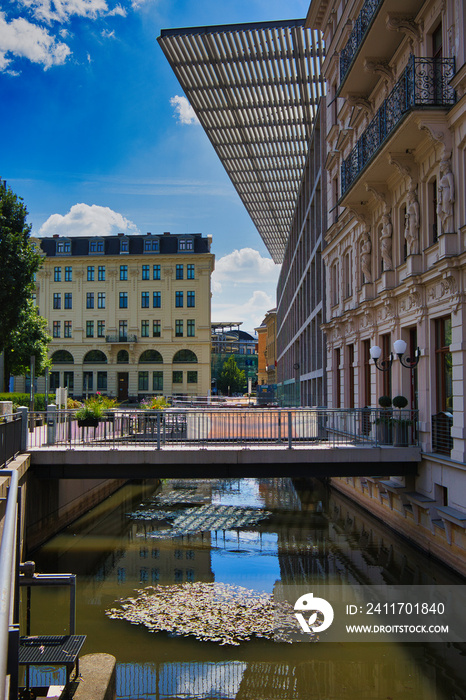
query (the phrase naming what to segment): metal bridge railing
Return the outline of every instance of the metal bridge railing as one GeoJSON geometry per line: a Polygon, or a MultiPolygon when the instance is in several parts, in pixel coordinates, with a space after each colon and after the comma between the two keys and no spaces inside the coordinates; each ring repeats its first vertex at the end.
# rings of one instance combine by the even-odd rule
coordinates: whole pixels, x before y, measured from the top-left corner
{"type": "Polygon", "coordinates": [[[330,447],[342,445],[376,446],[383,445],[417,446],[417,412],[408,410],[358,409],[247,409],[212,409],[196,408],[192,409],[170,409],[158,411],[116,409],[108,412],[100,421],[82,423],[77,421],[75,411],[62,411],[36,412],[30,415],[29,449],[55,446],[70,448],[89,446],[114,449],[119,448],[141,446],[157,449],[186,446],[286,446],[290,449],[305,445],[325,445],[330,447]]]}
{"type": "Polygon", "coordinates": [[[0,468],[5,465],[18,454],[21,452],[22,421],[20,412],[9,415],[5,415],[0,418],[0,468]]]}

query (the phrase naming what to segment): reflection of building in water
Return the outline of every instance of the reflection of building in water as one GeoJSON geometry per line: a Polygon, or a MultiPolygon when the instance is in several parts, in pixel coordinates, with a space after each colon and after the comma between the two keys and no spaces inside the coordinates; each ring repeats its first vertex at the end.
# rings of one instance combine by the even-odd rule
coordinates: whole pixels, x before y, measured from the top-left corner
{"type": "Polygon", "coordinates": [[[301,510],[301,501],[294,486],[292,479],[288,478],[272,478],[268,479],[264,478],[259,480],[259,491],[264,501],[265,507],[269,509],[274,508],[281,508],[286,509],[301,510]]]}

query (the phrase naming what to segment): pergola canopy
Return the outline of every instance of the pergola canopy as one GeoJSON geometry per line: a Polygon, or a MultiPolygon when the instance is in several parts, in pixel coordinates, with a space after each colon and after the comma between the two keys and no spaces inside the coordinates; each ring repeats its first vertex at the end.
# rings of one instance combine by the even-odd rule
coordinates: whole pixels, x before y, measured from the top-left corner
{"type": "Polygon", "coordinates": [[[276,264],[282,262],[292,222],[309,143],[320,98],[324,91],[321,69],[324,53],[321,33],[306,28],[302,20],[162,30],[158,41],[198,118],[276,264]]]}

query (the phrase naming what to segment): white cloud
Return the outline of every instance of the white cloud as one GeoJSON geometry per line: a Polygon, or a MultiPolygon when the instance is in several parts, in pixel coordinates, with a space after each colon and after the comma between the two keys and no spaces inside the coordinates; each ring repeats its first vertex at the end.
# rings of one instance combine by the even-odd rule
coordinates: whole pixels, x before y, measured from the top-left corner
{"type": "Polygon", "coordinates": [[[31,9],[35,18],[46,23],[57,22],[63,23],[68,21],[71,16],[87,17],[93,19],[109,13],[107,2],[104,0],[22,0],[23,5],[31,9]]]}
{"type": "Polygon", "coordinates": [[[118,232],[131,233],[137,233],[138,229],[135,224],[120,214],[107,207],[80,203],[72,206],[70,210],[66,215],[54,214],[50,216],[40,229],[38,236],[51,236],[55,234],[67,236],[94,235],[107,236],[118,232]]]}
{"type": "Polygon", "coordinates": [[[215,270],[212,276],[212,282],[213,290],[217,292],[221,292],[224,283],[242,285],[253,282],[256,286],[258,282],[265,284],[276,284],[280,270],[280,266],[275,264],[271,258],[266,257],[262,257],[258,250],[250,248],[237,249],[216,261],[215,270]]]}
{"type": "Polygon", "coordinates": [[[108,12],[108,16],[116,16],[118,15],[122,17],[126,17],[127,16],[127,12],[125,8],[124,9],[121,5],[117,5],[112,10],[108,12]]]}
{"type": "Polygon", "coordinates": [[[45,70],[54,65],[60,65],[64,63],[71,52],[70,48],[64,43],[58,41],[43,28],[29,22],[23,18],[14,19],[8,23],[4,12],[0,12],[0,71],[5,70],[12,60],[11,56],[28,58],[31,62],[43,65],[45,70]]]}
{"type": "Polygon", "coordinates": [[[260,325],[267,311],[275,307],[274,297],[261,290],[255,290],[249,298],[242,302],[234,295],[230,294],[230,302],[219,303],[213,300],[212,305],[212,322],[242,322],[241,329],[251,333],[260,325]]]}
{"type": "Polygon", "coordinates": [[[183,96],[176,95],[170,99],[170,104],[174,107],[176,112],[178,116],[178,122],[182,124],[198,124],[199,122],[196,115],[187,98],[183,96]]]}
{"type": "Polygon", "coordinates": [[[115,31],[105,30],[105,29],[101,31],[101,35],[104,39],[107,38],[115,38],[115,31]]]}

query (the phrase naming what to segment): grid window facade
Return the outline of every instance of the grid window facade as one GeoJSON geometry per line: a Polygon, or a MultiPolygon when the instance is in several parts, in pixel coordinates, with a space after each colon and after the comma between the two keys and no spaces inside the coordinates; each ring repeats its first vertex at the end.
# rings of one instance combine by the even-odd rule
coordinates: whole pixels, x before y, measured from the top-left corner
{"type": "Polygon", "coordinates": [[[99,292],[98,295],[98,302],[97,307],[100,309],[105,309],[106,301],[106,296],[105,292],[99,292]]]}
{"type": "Polygon", "coordinates": [[[98,281],[105,281],[106,275],[105,266],[99,266],[98,269],[98,281]]]}
{"type": "Polygon", "coordinates": [[[66,320],[68,321],[64,321],[64,337],[67,338],[71,338],[72,336],[72,321],[66,320]]]}
{"type": "Polygon", "coordinates": [[[149,321],[147,320],[142,320],[141,323],[141,337],[149,337],[149,321]]]}
{"type": "Polygon", "coordinates": [[[124,308],[128,308],[128,293],[126,292],[120,292],[119,295],[119,307],[120,309],[124,308]]]}
{"type": "Polygon", "coordinates": [[[105,320],[98,320],[97,323],[97,337],[101,338],[104,337],[105,333],[105,320]]]}
{"type": "Polygon", "coordinates": [[[193,264],[188,264],[187,267],[187,279],[195,279],[195,265],[193,264]]]}
{"type": "Polygon", "coordinates": [[[194,306],[195,308],[195,291],[187,291],[187,307],[193,308],[194,306]]]}
{"type": "Polygon", "coordinates": [[[196,371],[188,371],[187,374],[187,383],[198,383],[198,372],[196,371]]]}
{"type": "Polygon", "coordinates": [[[61,267],[54,267],[54,281],[57,282],[61,282],[61,267]]]}
{"type": "Polygon", "coordinates": [[[148,265],[143,265],[142,268],[142,280],[149,280],[150,278],[150,266],[148,265]]]}
{"type": "Polygon", "coordinates": [[[138,374],[138,390],[141,391],[148,391],[149,385],[149,372],[147,371],[139,371],[138,374]]]}
{"type": "Polygon", "coordinates": [[[104,391],[108,390],[107,389],[107,372],[105,371],[98,371],[97,374],[97,390],[104,391]]]}
{"type": "Polygon", "coordinates": [[[179,308],[183,307],[184,301],[183,296],[183,292],[181,291],[176,291],[175,296],[175,307],[179,308]]]}
{"type": "Polygon", "coordinates": [[[61,309],[61,294],[59,293],[54,293],[53,296],[53,309],[56,310],[61,309]]]}
{"type": "Polygon", "coordinates": [[[149,292],[145,291],[143,292],[141,292],[141,308],[149,308],[149,292]]]}
{"type": "Polygon", "coordinates": [[[176,278],[177,280],[181,280],[184,279],[184,265],[182,264],[176,264],[176,278]]]}
{"type": "Polygon", "coordinates": [[[153,337],[161,337],[161,321],[159,320],[153,320],[153,337]]]}
{"type": "Polygon", "coordinates": [[[68,292],[64,294],[64,308],[67,309],[72,309],[72,293],[70,292],[68,292]]]}
{"type": "Polygon", "coordinates": [[[195,335],[195,320],[193,319],[188,319],[187,322],[187,336],[190,337],[194,337],[195,335]]]}
{"type": "Polygon", "coordinates": [[[178,337],[183,337],[183,320],[176,320],[175,323],[175,336],[178,337]]]}
{"type": "Polygon", "coordinates": [[[95,270],[94,266],[88,266],[87,269],[87,281],[94,281],[95,275],[95,270]]]}
{"type": "Polygon", "coordinates": [[[90,320],[86,321],[86,337],[94,337],[94,322],[93,320],[90,320]]]}
{"type": "Polygon", "coordinates": [[[175,384],[182,384],[183,382],[183,372],[180,370],[176,370],[172,372],[172,383],[175,384]]]}
{"type": "Polygon", "coordinates": [[[153,292],[153,308],[161,308],[161,292],[155,291],[157,292],[153,292]]]}
{"type": "Polygon", "coordinates": [[[128,279],[128,266],[126,265],[120,265],[120,281],[127,281],[128,279]]]}
{"type": "Polygon", "coordinates": [[[153,280],[160,280],[161,278],[161,268],[160,264],[154,264],[153,267],[153,280]]]}
{"type": "Polygon", "coordinates": [[[60,338],[61,336],[61,322],[59,321],[53,321],[53,338],[60,338]]]}
{"type": "Polygon", "coordinates": [[[94,293],[92,292],[88,292],[86,295],[86,308],[89,309],[93,309],[94,307],[94,293]]]}
{"type": "Polygon", "coordinates": [[[72,282],[72,267],[70,266],[66,266],[65,269],[65,282],[72,282]]]}
{"type": "Polygon", "coordinates": [[[155,391],[162,391],[163,389],[163,372],[161,371],[153,371],[152,384],[152,390],[155,391]]]}

